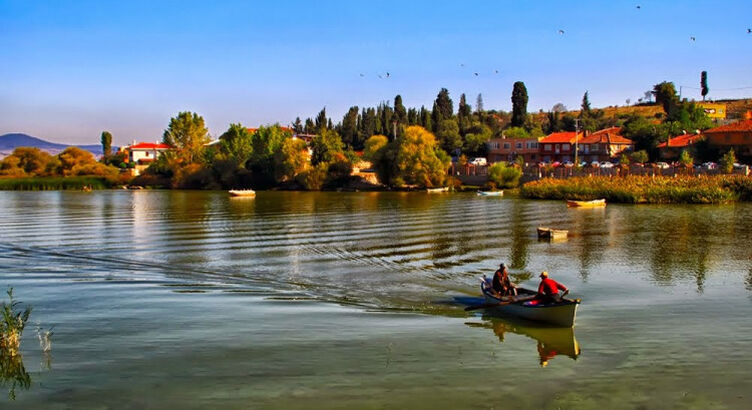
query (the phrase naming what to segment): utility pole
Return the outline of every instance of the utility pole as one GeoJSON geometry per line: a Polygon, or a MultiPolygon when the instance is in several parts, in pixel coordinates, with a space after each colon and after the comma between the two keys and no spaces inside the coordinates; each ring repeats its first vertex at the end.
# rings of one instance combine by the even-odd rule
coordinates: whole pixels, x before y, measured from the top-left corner
{"type": "Polygon", "coordinates": [[[579,125],[580,119],[576,118],[574,119],[575,123],[575,153],[574,160],[575,158],[574,164],[576,167],[579,166],[578,155],[578,141],[579,125]]]}

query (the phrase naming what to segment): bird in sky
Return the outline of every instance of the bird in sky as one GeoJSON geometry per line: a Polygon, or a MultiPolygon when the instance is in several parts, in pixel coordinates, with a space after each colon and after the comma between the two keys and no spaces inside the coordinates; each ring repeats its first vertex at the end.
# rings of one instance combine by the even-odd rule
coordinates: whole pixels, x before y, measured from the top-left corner
{"type": "Polygon", "coordinates": [[[460,66],[463,67],[466,65],[464,63],[460,63],[460,66]]]}
{"type": "Polygon", "coordinates": [[[559,34],[564,34],[565,33],[564,30],[560,29],[558,31],[559,34]]]}
{"type": "Polygon", "coordinates": [[[747,33],[752,33],[752,28],[747,28],[747,33]]]}
{"type": "Polygon", "coordinates": [[[695,41],[697,39],[693,36],[691,37],[690,38],[691,41],[695,41]]]}
{"type": "Polygon", "coordinates": [[[498,74],[499,72],[499,70],[495,70],[495,73],[498,74]]]}
{"type": "Polygon", "coordinates": [[[636,6],[637,9],[641,9],[641,6],[639,5],[636,6]]]}
{"type": "Polygon", "coordinates": [[[390,73],[388,72],[386,72],[386,77],[389,78],[390,77],[390,73]]]}
{"type": "Polygon", "coordinates": [[[480,75],[476,72],[473,74],[476,76],[480,75]]]}
{"type": "Polygon", "coordinates": [[[378,75],[378,78],[380,79],[384,78],[380,75],[378,75]]]}
{"type": "Polygon", "coordinates": [[[360,77],[364,77],[364,74],[362,73],[360,73],[360,77]]]}

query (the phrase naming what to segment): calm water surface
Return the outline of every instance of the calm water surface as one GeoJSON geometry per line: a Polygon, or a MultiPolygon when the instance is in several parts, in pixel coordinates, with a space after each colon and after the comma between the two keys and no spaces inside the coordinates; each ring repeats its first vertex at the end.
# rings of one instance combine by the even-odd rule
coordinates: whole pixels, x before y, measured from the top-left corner
{"type": "Polygon", "coordinates": [[[260,192],[255,199],[230,198],[223,192],[111,191],[107,192],[0,192],[0,287],[14,287],[17,298],[35,307],[22,344],[23,364],[32,381],[28,389],[16,385],[14,401],[5,394],[14,385],[4,369],[0,405],[5,408],[566,408],[575,409],[752,408],[752,206],[609,206],[605,209],[569,209],[561,202],[482,197],[469,194],[260,192]],[[538,271],[547,270],[583,300],[574,331],[463,312],[462,302],[478,295],[478,276],[492,273],[500,261],[508,264],[515,282],[534,288],[538,271]],[[537,242],[535,228],[541,225],[571,230],[568,241],[537,242]],[[53,330],[51,354],[42,353],[35,327],[53,330]]]}

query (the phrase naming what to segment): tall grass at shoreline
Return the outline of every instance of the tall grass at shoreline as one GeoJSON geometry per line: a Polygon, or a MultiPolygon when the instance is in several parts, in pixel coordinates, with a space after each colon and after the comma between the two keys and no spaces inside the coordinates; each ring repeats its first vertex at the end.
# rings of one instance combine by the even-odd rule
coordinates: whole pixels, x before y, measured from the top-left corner
{"type": "Polygon", "coordinates": [[[74,177],[35,177],[13,178],[0,178],[0,190],[29,190],[33,191],[52,190],[81,190],[86,188],[97,189],[107,189],[113,187],[115,183],[104,177],[88,176],[78,176],[74,177]]]}
{"type": "Polygon", "coordinates": [[[689,204],[714,204],[738,201],[752,201],[752,179],[741,175],[718,175],[716,176],[688,176],[666,177],[636,176],[612,177],[605,176],[577,177],[566,179],[544,179],[524,184],[520,191],[522,197],[534,199],[558,199],[589,200],[603,198],[612,203],[689,204]]]}

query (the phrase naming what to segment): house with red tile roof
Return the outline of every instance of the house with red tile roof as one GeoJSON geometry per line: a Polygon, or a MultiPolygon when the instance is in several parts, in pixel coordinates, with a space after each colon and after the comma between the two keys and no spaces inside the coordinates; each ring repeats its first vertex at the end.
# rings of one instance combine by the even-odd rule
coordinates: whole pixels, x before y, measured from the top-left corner
{"type": "Polygon", "coordinates": [[[582,138],[582,134],[573,132],[555,132],[543,138],[539,142],[539,146],[540,158],[542,162],[561,162],[574,160],[574,151],[575,143],[582,138]]]}
{"type": "Polygon", "coordinates": [[[657,145],[659,152],[660,159],[670,160],[674,160],[678,159],[682,151],[687,150],[692,152],[693,156],[697,156],[694,150],[694,144],[707,138],[700,132],[692,134],[683,134],[673,138],[671,138],[667,141],[657,145]]]}
{"type": "Polygon", "coordinates": [[[622,136],[620,127],[611,127],[588,134],[580,139],[578,143],[579,149],[579,159],[589,162],[595,161],[599,162],[610,161],[625,151],[632,151],[634,148],[634,143],[630,140],[622,136]]]}
{"type": "Polygon", "coordinates": [[[119,152],[122,152],[126,154],[126,158],[124,162],[135,164],[135,170],[134,174],[137,175],[144,170],[154,161],[160,156],[169,151],[174,150],[174,148],[166,144],[157,142],[152,143],[148,142],[137,142],[134,140],[131,145],[127,145],[120,147],[119,152]]]}
{"type": "Polygon", "coordinates": [[[522,157],[525,163],[536,163],[540,161],[539,138],[499,138],[490,140],[486,143],[488,150],[488,162],[493,163],[501,161],[509,162],[514,161],[519,157],[522,157]]]}
{"type": "Polygon", "coordinates": [[[745,120],[705,130],[703,134],[707,137],[709,145],[718,148],[720,152],[725,152],[733,148],[738,158],[744,158],[748,160],[752,159],[752,119],[745,120]]]}

